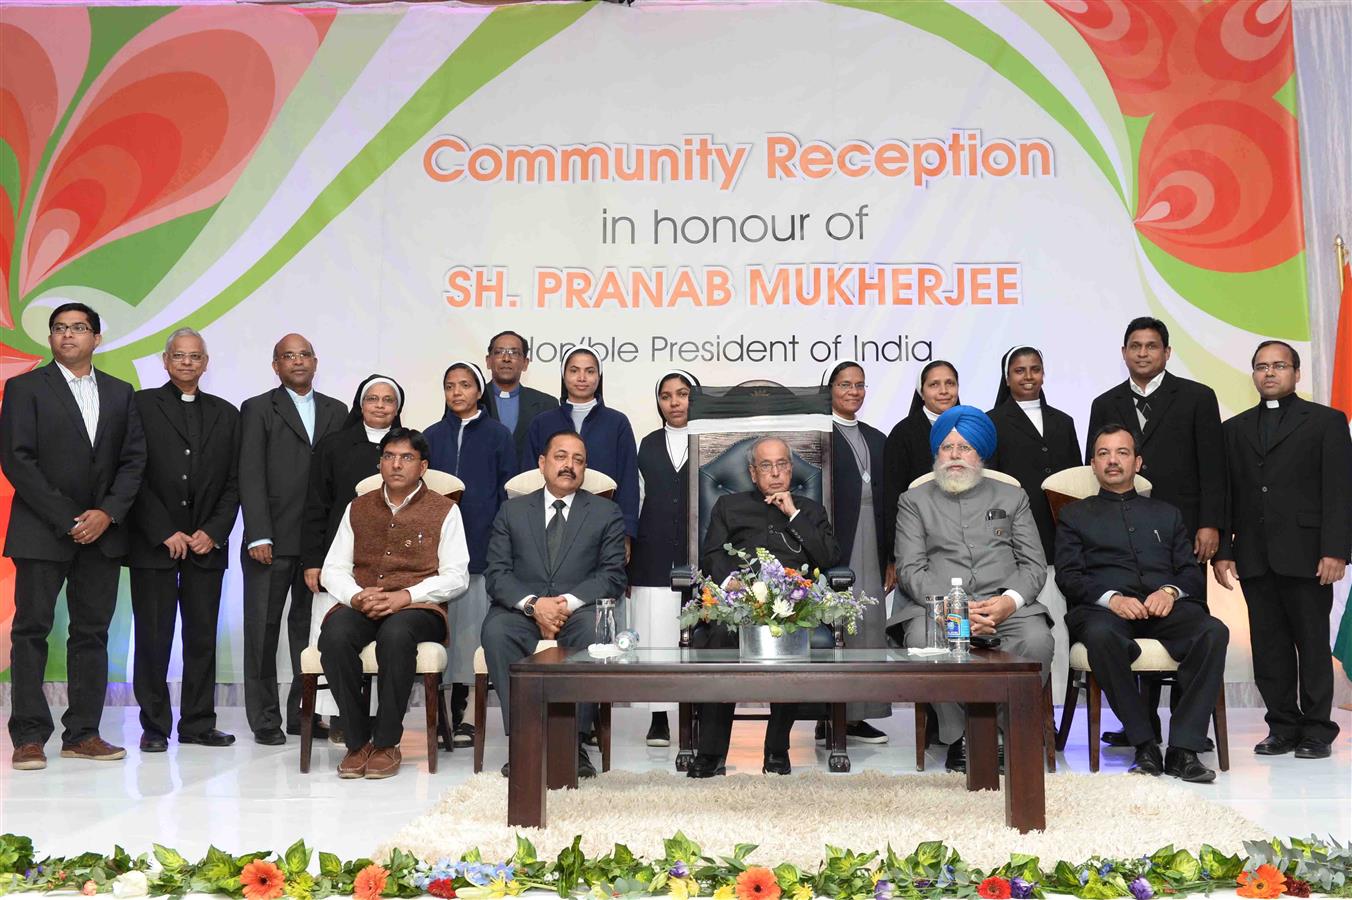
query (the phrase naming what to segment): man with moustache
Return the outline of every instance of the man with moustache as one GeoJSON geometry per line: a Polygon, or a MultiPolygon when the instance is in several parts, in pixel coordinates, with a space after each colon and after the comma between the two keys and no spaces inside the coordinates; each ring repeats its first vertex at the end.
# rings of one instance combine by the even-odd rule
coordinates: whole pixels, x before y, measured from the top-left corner
{"type": "MultiPolygon", "coordinates": [[[[1120,424],[1131,430],[1141,462],[1140,474],[1152,482],[1152,497],[1179,508],[1197,560],[1205,566],[1216,554],[1225,517],[1228,472],[1224,463],[1225,443],[1216,395],[1209,386],[1168,373],[1165,368],[1171,356],[1168,327],[1158,319],[1139,316],[1126,327],[1121,355],[1130,377],[1097,397],[1092,404],[1086,433],[1091,437],[1107,424],[1120,424]]],[[[1124,732],[1104,732],[1102,741],[1114,746],[1130,745],[1124,732]]],[[[1149,690],[1151,710],[1158,706],[1160,691],[1158,682],[1152,682],[1149,690]]],[[[1092,463],[1093,448],[1090,442],[1085,448],[1085,463],[1092,463]]],[[[1160,739],[1158,714],[1151,712],[1160,739]]]]}
{"type": "MultiPolygon", "coordinates": [[[[826,570],[838,564],[841,552],[825,508],[811,499],[790,493],[793,465],[790,449],[782,439],[764,436],[753,443],[747,452],[747,462],[754,490],[721,496],[713,507],[701,547],[700,568],[708,577],[721,584],[744,562],[724,549],[725,544],[753,555],[758,547],[767,549],[784,567],[809,572],[814,569],[826,570]]],[[[724,774],[735,708],[734,704],[701,703],[698,750],[687,771],[688,778],[707,778],[724,774]]],[[[796,704],[772,704],[764,742],[762,773],[787,775],[792,771],[788,753],[790,733],[797,711],[796,704]]],[[[700,623],[691,635],[692,648],[725,648],[738,646],[738,633],[720,623],[700,623]]]]}
{"type": "MultiPolygon", "coordinates": [[[[293,679],[286,706],[285,731],[299,735],[300,654],[308,643],[312,595],[305,584],[300,562],[301,530],[313,447],[319,440],[340,427],[347,411],[342,402],[312,389],[318,360],[310,341],[298,334],[287,334],[274,346],[272,367],[281,382],[278,387],[245,401],[241,408],[241,440],[239,460],[239,490],[244,522],[242,549],[245,706],[249,724],[257,744],[284,745],[283,720],[279,702],[276,656],[282,617],[285,609],[293,679]]],[[[327,730],[317,726],[316,734],[323,736],[327,730]]]]}
{"type": "Polygon", "coordinates": [[[80,302],[57,306],[49,316],[50,365],[8,379],[0,412],[0,467],[14,490],[4,551],[15,567],[11,670],[12,700],[8,726],[13,748],[12,765],[15,770],[38,770],[46,768],[45,743],[55,728],[42,687],[58,595],[65,586],[69,623],[67,646],[68,708],[63,716],[62,757],[96,760],[121,760],[126,752],[98,736],[108,676],[107,633],[116,606],[120,561],[127,549],[126,520],[140,485],[146,458],[145,441],[131,385],[92,367],[92,356],[102,340],[100,315],[80,302]]]}
{"type": "Polygon", "coordinates": [[[1207,613],[1204,576],[1179,510],[1169,503],[1137,495],[1132,484],[1141,464],[1131,432],[1119,425],[1107,425],[1093,436],[1091,465],[1101,488],[1097,495],[1066,505],[1059,514],[1055,560],[1056,580],[1068,603],[1066,621],[1071,641],[1084,643],[1093,672],[1136,751],[1131,773],[1158,776],[1163,773],[1194,783],[1212,783],[1216,773],[1199,761],[1197,753],[1206,750],[1208,721],[1222,686],[1229,633],[1225,625],[1207,613]],[[1130,665],[1141,653],[1137,638],[1157,639],[1179,664],[1167,754],[1162,757],[1149,710],[1137,687],[1130,665]]]}
{"type": "Polygon", "coordinates": [[[1265,703],[1269,735],[1254,748],[1258,755],[1280,755],[1294,751],[1296,758],[1327,758],[1340,727],[1332,719],[1333,677],[1328,628],[1333,584],[1344,576],[1352,542],[1352,445],[1345,416],[1337,410],[1302,399],[1294,394],[1301,374],[1299,353],[1286,342],[1270,340],[1260,343],[1250,363],[1261,403],[1224,423],[1230,479],[1229,517],[1214,566],[1218,582],[1228,590],[1238,576],[1248,608],[1255,680],[1265,703]]]}
{"type": "MultiPolygon", "coordinates": [[[[576,433],[558,432],[549,438],[538,461],[546,486],[528,495],[509,499],[498,510],[489,540],[485,578],[491,604],[483,623],[481,638],[491,682],[497,687],[506,732],[511,729],[509,678],[510,664],[532,654],[541,639],[556,640],[560,646],[582,650],[595,640],[595,630],[591,607],[601,598],[619,599],[626,590],[624,519],[616,503],[581,490],[587,466],[587,448],[576,433]]],[[[579,710],[578,774],[582,777],[594,777],[596,772],[583,747],[581,737],[591,731],[592,705],[584,703],[579,710]]]]}
{"type": "Polygon", "coordinates": [[[173,723],[167,676],[176,622],[180,614],[183,667],[178,742],[224,748],[234,743],[234,736],[216,729],[215,705],[217,628],[223,575],[228,564],[228,540],[238,509],[239,412],[228,402],[198,389],[209,360],[205,340],[192,328],[181,328],[170,334],[162,360],[170,380],[161,387],[138,391],[136,401],[146,436],[148,454],[143,483],[129,517],[131,586],[135,633],[133,685],[140,711],[142,752],[165,752],[173,723]]]}
{"type": "MultiPolygon", "coordinates": [[[[991,419],[975,407],[956,405],[937,418],[931,431],[934,479],[904,492],[898,503],[895,552],[900,589],[888,627],[889,636],[904,646],[925,646],[925,612],[921,602],[925,596],[947,594],[953,577],[962,577],[971,600],[969,611],[972,637],[998,636],[1002,650],[1043,663],[1043,680],[1047,679],[1054,648],[1049,611],[1036,600],[1047,578],[1047,566],[1038,529],[1023,488],[984,477],[984,461],[996,452],[996,429],[991,419]]],[[[949,745],[945,767],[952,771],[966,771],[965,724],[961,703],[934,703],[941,741],[949,745]]]]}
{"type": "Polygon", "coordinates": [[[546,393],[523,385],[520,380],[530,365],[530,348],[526,339],[516,332],[508,330],[495,335],[488,344],[485,366],[492,380],[483,394],[483,402],[490,417],[505,425],[512,434],[517,459],[522,466],[529,467],[528,436],[530,423],[538,414],[559,407],[558,399],[546,393]]]}

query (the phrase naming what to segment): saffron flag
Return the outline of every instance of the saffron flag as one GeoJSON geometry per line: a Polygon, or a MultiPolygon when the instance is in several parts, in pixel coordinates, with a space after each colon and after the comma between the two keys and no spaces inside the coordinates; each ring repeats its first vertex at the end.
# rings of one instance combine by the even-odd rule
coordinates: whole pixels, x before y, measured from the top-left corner
{"type": "MultiPolygon", "coordinates": [[[[1342,286],[1334,362],[1334,370],[1330,402],[1352,420],[1352,264],[1343,251],[1340,272],[1342,286]]],[[[1340,662],[1346,675],[1352,680],[1352,587],[1349,594],[1333,649],[1333,654],[1340,662]]]]}

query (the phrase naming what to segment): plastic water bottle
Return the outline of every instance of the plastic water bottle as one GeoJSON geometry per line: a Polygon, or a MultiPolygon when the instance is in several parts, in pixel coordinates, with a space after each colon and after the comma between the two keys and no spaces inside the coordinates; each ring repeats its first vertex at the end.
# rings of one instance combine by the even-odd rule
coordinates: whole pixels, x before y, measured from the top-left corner
{"type": "Polygon", "coordinates": [[[951,581],[951,587],[945,598],[946,604],[946,634],[951,652],[960,657],[968,655],[970,642],[969,596],[963,587],[963,579],[955,576],[951,581]]]}

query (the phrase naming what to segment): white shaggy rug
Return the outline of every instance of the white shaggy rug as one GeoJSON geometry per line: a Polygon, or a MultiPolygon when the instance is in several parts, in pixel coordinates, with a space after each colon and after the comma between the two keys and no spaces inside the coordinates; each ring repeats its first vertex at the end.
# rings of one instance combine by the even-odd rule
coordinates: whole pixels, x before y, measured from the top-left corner
{"type": "Polygon", "coordinates": [[[533,841],[541,859],[552,859],[580,833],[583,849],[590,856],[607,853],[617,841],[644,858],[662,857],[662,840],[681,830],[710,856],[731,855],[735,843],[758,844],[751,860],[771,865],[784,861],[815,869],[827,844],[863,851],[892,847],[905,855],[925,840],[943,840],[976,867],[988,868],[1005,863],[1013,852],[1037,855],[1048,868],[1055,860],[1082,861],[1093,855],[1128,857],[1153,852],[1168,844],[1194,851],[1206,842],[1227,853],[1241,852],[1244,839],[1261,840],[1270,836],[1236,812],[1166,780],[1128,775],[1048,775],[1046,781],[1048,831],[1023,835],[1005,825],[1003,792],[967,792],[959,774],[889,775],[867,772],[846,776],[814,772],[785,777],[740,774],[698,782],[674,773],[613,771],[582,783],[578,791],[550,791],[545,829],[517,829],[506,826],[507,781],[496,773],[478,775],[448,791],[432,810],[410,823],[375,851],[378,859],[397,846],[431,863],[444,856],[454,859],[476,846],[486,862],[511,858],[517,832],[533,841]]]}

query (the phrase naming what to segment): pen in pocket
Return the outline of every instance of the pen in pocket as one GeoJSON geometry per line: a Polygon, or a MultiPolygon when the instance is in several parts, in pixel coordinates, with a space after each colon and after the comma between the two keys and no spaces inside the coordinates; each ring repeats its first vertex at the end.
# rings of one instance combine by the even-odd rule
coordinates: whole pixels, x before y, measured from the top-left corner
{"type": "Polygon", "coordinates": [[[1158,530],[1159,529],[1155,529],[1154,532],[1158,543],[1162,543],[1162,539],[1158,530]]]}

